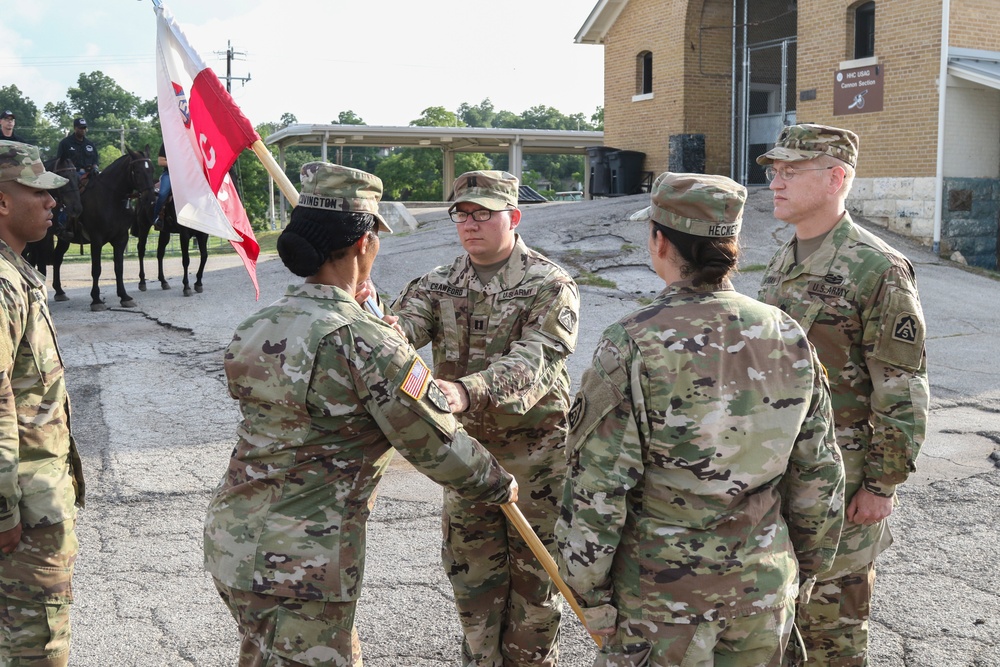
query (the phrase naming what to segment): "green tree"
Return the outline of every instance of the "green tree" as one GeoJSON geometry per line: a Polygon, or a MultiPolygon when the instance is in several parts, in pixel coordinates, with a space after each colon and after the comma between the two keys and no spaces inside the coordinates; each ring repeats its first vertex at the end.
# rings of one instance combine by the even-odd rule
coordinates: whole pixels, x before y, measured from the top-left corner
{"type": "Polygon", "coordinates": [[[345,110],[347,111],[341,111],[338,115],[338,119],[332,123],[334,124],[351,125],[367,125],[364,121],[351,110],[345,110]]]}
{"type": "MultiPolygon", "coordinates": [[[[383,160],[378,166],[375,173],[382,179],[384,187],[383,199],[403,201],[440,201],[442,197],[442,155],[439,150],[410,148],[402,148],[383,160]]],[[[455,161],[456,174],[474,170],[491,169],[490,163],[482,153],[457,153],[455,161]]]]}
{"type": "Polygon", "coordinates": [[[479,105],[473,106],[466,103],[462,103],[457,110],[457,115],[458,119],[468,126],[486,128],[493,127],[493,123],[496,113],[494,106],[490,99],[486,97],[479,105]]]}
{"type": "Polygon", "coordinates": [[[459,127],[465,126],[464,122],[460,121],[457,115],[440,106],[436,106],[426,108],[418,119],[411,121],[410,126],[459,127]]]}
{"type": "MultiPolygon", "coordinates": [[[[413,148],[400,148],[378,164],[374,173],[384,181],[384,199],[406,201],[440,201],[442,191],[442,155],[440,150],[413,148]]],[[[458,127],[465,124],[455,114],[439,106],[426,108],[419,118],[411,121],[410,126],[445,127],[458,127]]],[[[456,158],[456,174],[471,170],[489,168],[489,161],[480,153],[457,153],[456,158]]]]}
{"type": "Polygon", "coordinates": [[[149,105],[137,96],[125,90],[113,79],[99,71],[95,71],[88,74],[80,73],[77,87],[68,89],[67,94],[69,105],[74,113],[87,119],[89,124],[106,125],[102,118],[113,117],[117,119],[148,117],[149,105]]]}
{"type": "Polygon", "coordinates": [[[591,117],[591,121],[593,125],[595,130],[599,131],[603,131],[604,127],[604,106],[599,106],[591,117]]]}
{"type": "MultiPolygon", "coordinates": [[[[379,147],[342,146],[337,148],[335,154],[332,159],[336,162],[345,166],[352,167],[373,173],[382,159],[379,147]]],[[[363,119],[350,110],[340,112],[334,124],[349,125],[366,125],[363,119]]]]}
{"type": "Polygon", "coordinates": [[[281,115],[279,123],[279,129],[282,129],[291,125],[299,123],[297,117],[293,114],[289,112],[286,112],[281,115]]]}

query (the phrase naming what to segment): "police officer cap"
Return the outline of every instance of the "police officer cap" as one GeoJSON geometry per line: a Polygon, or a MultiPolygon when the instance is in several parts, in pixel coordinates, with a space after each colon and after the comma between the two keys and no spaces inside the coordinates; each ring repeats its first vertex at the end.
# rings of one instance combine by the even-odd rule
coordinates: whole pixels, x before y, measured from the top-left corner
{"type": "Polygon", "coordinates": [[[742,223],[743,209],[747,194],[745,187],[726,177],[715,175],[664,172],[654,181],[651,193],[651,205],[631,215],[630,220],[652,220],[665,227],[696,236],[709,237],[729,237],[737,235],[742,223]]]}
{"type": "Polygon", "coordinates": [[[76,118],[73,123],[74,128],[87,128],[87,121],[83,118],[76,118]]]}
{"type": "Polygon", "coordinates": [[[9,119],[16,119],[16,118],[15,114],[11,111],[10,110],[6,110],[1,113],[0,114],[0,120],[11,118],[9,119]]]}

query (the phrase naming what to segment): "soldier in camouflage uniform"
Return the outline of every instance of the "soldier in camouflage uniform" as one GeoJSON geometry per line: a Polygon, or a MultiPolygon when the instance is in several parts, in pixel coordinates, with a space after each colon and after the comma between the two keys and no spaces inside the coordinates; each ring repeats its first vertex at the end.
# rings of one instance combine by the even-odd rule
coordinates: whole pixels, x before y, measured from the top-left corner
{"type": "MultiPolygon", "coordinates": [[[[415,348],[432,342],[435,375],[464,427],[485,445],[518,480],[522,490],[520,508],[544,544],[555,554],[553,531],[565,470],[565,437],[570,383],[565,361],[576,345],[580,294],[573,280],[561,267],[526,246],[515,230],[521,217],[517,208],[518,182],[514,175],[496,170],[463,173],[454,183],[455,200],[449,211],[467,254],[411,282],[393,305],[401,326],[415,348]]],[[[446,489],[444,507],[442,559],[454,591],[464,635],[461,662],[478,667],[551,666],[557,664],[560,603],[556,589],[514,526],[509,524],[499,508],[471,501],[446,489]]]]}
{"type": "Polygon", "coordinates": [[[867,665],[868,621],[876,558],[892,541],[887,520],[893,509],[896,488],[911,472],[925,433],[929,399],[924,343],[925,327],[912,265],[903,255],[872,234],[854,224],[844,205],[854,177],[858,151],[858,137],[848,130],[818,125],[786,126],[774,147],[756,160],[767,167],[774,198],[775,217],[795,226],[795,234],[773,257],[765,273],[759,299],[777,306],[800,322],[829,373],[838,443],[842,451],[847,478],[846,496],[848,504],[843,534],[834,566],[820,578],[810,603],[800,608],[796,619],[809,651],[809,664],[840,666],[867,665]]]}
{"type": "Polygon", "coordinates": [[[71,579],[78,546],[75,531],[76,508],[83,505],[84,488],[80,458],[70,431],[70,407],[63,366],[48,308],[44,278],[20,257],[26,243],[42,239],[50,225],[55,202],[48,191],[65,185],[66,179],[44,170],[37,147],[0,140],[0,420],[4,424],[0,430],[0,665],[63,666],[69,664],[71,579]]]}
{"type": "Polygon", "coordinates": [[[834,556],[843,518],[844,473],[834,439],[829,393],[824,373],[803,331],[791,317],[734,291],[728,275],[734,268],[746,189],[725,177],[665,172],[654,182],[651,207],[631,216],[650,223],[649,249],[654,270],[668,285],[652,302],[605,330],[570,412],[569,471],[557,527],[561,572],[581,603],[589,632],[608,637],[594,665],[660,666],[725,664],[733,667],[779,665],[792,631],[795,599],[810,590],[811,578],[828,568],[834,556]]]}
{"type": "Polygon", "coordinates": [[[276,248],[287,268],[306,279],[305,285],[289,286],[285,296],[240,324],[224,357],[231,396],[239,400],[243,416],[230,465],[209,506],[205,527],[205,564],[241,629],[240,667],[263,665],[359,666],[362,658],[353,625],[364,572],[366,524],[374,490],[396,449],[419,470],[473,502],[492,504],[516,500],[516,483],[488,452],[461,428],[419,355],[395,329],[361,309],[354,297],[358,285],[367,279],[379,247],[378,233],[390,231],[378,212],[382,181],[366,172],[316,161],[302,167],[302,195],[276,248]]]}

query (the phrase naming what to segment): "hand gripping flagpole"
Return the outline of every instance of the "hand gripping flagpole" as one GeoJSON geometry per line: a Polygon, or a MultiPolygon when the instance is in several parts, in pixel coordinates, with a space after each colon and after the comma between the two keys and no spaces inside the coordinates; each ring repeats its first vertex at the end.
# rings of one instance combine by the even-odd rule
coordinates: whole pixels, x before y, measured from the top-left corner
{"type": "MultiPolygon", "coordinates": [[[[515,503],[501,504],[501,509],[517,530],[558,589],[563,595],[586,629],[586,624],[583,611],[577,602],[571,590],[559,574],[557,565],[520,510],[515,503]]],[[[596,634],[589,634],[600,649],[602,646],[602,638],[596,634]]]]}

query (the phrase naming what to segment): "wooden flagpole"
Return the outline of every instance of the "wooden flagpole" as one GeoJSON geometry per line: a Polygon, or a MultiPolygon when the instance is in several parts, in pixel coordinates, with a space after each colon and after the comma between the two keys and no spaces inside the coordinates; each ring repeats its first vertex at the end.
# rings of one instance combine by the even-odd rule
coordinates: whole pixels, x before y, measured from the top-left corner
{"type": "Polygon", "coordinates": [[[262,140],[259,139],[252,144],[251,148],[281,191],[292,207],[295,207],[298,203],[299,194],[287,176],[282,170],[275,160],[273,156],[264,144],[262,140]]]}
{"type": "MultiPolygon", "coordinates": [[[[518,531],[542,566],[586,628],[583,610],[576,601],[572,592],[559,574],[557,565],[520,510],[514,503],[500,505],[502,510],[518,531]]],[[[589,634],[599,648],[602,647],[602,639],[599,635],[589,634]]]]}

